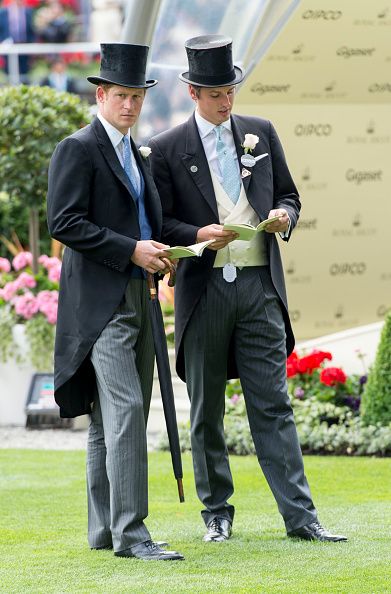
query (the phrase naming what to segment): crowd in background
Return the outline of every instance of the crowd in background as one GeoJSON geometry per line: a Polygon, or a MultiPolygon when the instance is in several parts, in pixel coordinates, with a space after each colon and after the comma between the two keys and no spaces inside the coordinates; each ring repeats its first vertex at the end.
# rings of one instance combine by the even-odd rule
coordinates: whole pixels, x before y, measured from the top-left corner
{"type": "MultiPolygon", "coordinates": [[[[186,39],[201,34],[218,33],[228,4],[225,0],[216,0],[212,3],[208,0],[163,0],[155,30],[150,57],[149,76],[159,80],[158,90],[149,93],[137,133],[139,140],[143,141],[162,130],[183,120],[193,107],[185,85],[178,80],[178,74],[185,68],[186,58],[184,44],[186,39]]],[[[125,0],[0,0],[0,86],[8,83],[8,71],[7,56],[1,56],[1,42],[30,43],[105,42],[121,40],[121,32],[129,3],[125,0]]],[[[82,52],[62,53],[51,53],[44,56],[19,56],[20,81],[26,84],[45,84],[57,89],[77,93],[94,104],[94,93],[86,79],[87,74],[96,74],[98,56],[82,52]]]]}

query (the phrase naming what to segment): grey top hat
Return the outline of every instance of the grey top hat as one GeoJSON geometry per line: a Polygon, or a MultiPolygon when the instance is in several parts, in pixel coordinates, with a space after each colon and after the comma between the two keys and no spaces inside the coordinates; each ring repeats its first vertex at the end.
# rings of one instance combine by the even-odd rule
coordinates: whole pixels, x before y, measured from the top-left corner
{"type": "Polygon", "coordinates": [[[215,87],[233,85],[237,84],[243,80],[244,76],[244,72],[238,67],[233,65],[232,54],[232,39],[228,37],[220,35],[205,35],[189,39],[185,43],[189,66],[189,70],[179,75],[180,79],[187,83],[205,87],[215,87]]]}
{"type": "Polygon", "coordinates": [[[144,45],[127,44],[117,43],[101,43],[101,58],[100,75],[87,77],[88,81],[96,85],[104,83],[109,83],[131,88],[146,88],[151,87],[157,84],[158,80],[146,80],[145,74],[149,47],[144,45]]]}

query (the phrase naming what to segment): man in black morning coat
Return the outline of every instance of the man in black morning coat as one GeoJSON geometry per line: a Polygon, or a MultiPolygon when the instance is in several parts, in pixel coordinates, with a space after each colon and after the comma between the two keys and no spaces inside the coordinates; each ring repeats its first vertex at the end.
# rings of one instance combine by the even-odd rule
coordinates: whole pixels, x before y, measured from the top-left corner
{"type": "Polygon", "coordinates": [[[154,273],[165,270],[163,245],[160,240],[162,218],[160,201],[149,170],[147,146],[138,150],[129,135],[129,129],[137,121],[147,89],[158,82],[145,79],[148,46],[127,44],[102,44],[100,77],[89,77],[89,81],[97,85],[98,114],[92,123],[61,142],[54,152],[49,168],[48,221],[52,236],[65,244],[61,281],[55,351],[55,397],[63,417],[72,417],[91,412],[87,458],[88,538],[92,549],[112,548],[117,556],[161,560],[184,559],[178,552],[165,550],[152,541],[144,522],[148,513],[146,425],[152,388],[154,353],[148,307],[148,295],[144,271],[154,273]]]}
{"type": "Polygon", "coordinates": [[[172,245],[188,245],[211,239],[216,240],[200,257],[182,259],[178,266],[175,299],[175,327],[178,373],[187,383],[191,406],[191,443],[197,493],[204,506],[202,515],[208,530],[203,540],[222,542],[230,537],[235,508],[227,502],[234,492],[223,428],[225,382],[227,378],[240,377],[251,430],[259,461],[283,517],[288,535],[311,540],[345,540],[344,536],[332,535],[319,524],[304,472],[301,453],[286,384],[286,357],[293,349],[294,339],[289,319],[283,271],[276,232],[287,242],[298,219],[300,204],[296,188],[288,169],[279,139],[271,123],[260,118],[231,115],[236,85],[244,78],[241,69],[232,65],[232,40],[216,35],[195,37],[185,43],[190,69],[179,77],[189,85],[190,94],[196,104],[196,111],[187,122],[155,137],[150,141],[152,171],[163,205],[163,240],[172,245]],[[252,241],[238,241],[236,235],[223,229],[222,223],[250,223],[255,227],[261,220],[278,216],[278,220],[268,225],[266,233],[258,233],[252,241]],[[249,155],[260,159],[242,167],[243,143],[249,155]]]}

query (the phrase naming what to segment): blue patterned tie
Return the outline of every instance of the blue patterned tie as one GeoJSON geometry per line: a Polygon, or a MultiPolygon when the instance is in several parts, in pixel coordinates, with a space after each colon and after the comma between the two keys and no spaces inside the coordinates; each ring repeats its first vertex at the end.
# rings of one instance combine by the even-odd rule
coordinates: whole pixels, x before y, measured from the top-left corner
{"type": "Polygon", "coordinates": [[[126,134],[123,138],[123,150],[124,170],[128,177],[130,182],[136,193],[138,198],[140,192],[140,186],[133,167],[132,168],[131,150],[129,138],[126,134]]]}
{"type": "Polygon", "coordinates": [[[234,158],[230,150],[221,138],[221,133],[224,126],[220,125],[214,128],[216,136],[216,151],[220,163],[222,178],[222,186],[233,203],[236,204],[239,198],[241,187],[241,183],[237,166],[234,158]]]}

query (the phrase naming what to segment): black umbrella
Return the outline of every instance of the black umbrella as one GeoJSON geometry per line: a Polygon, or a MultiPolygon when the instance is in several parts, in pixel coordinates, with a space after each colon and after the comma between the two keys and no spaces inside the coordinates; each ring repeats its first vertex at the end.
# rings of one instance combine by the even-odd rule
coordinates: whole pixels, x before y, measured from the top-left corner
{"type": "Polygon", "coordinates": [[[147,279],[150,296],[150,301],[151,321],[160,388],[168,436],[174,474],[177,481],[180,502],[184,502],[184,495],[182,479],[183,477],[181,454],[176,416],[173,390],[164,325],[162,313],[153,274],[147,272],[147,279]]]}

